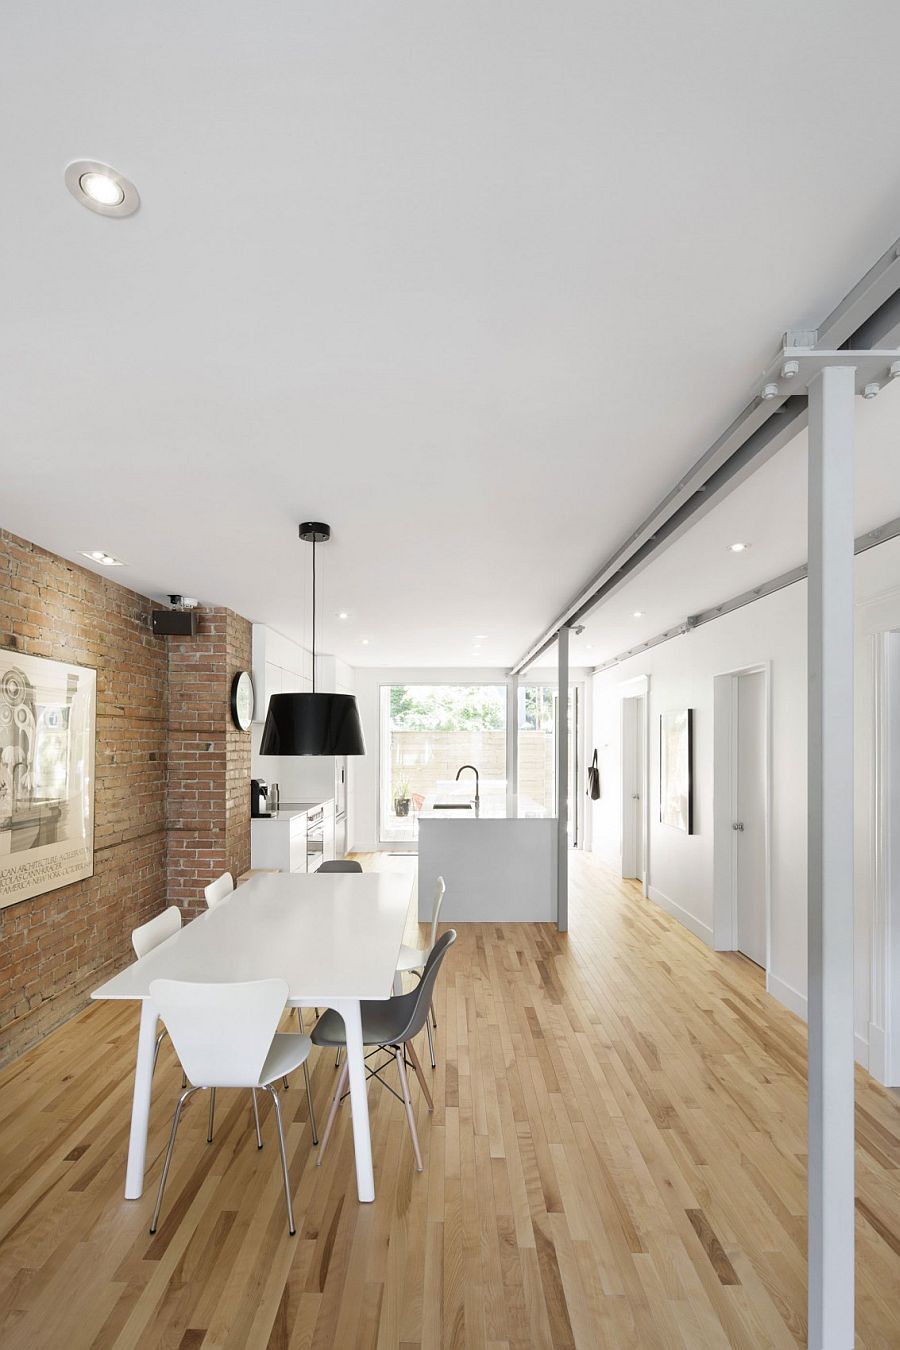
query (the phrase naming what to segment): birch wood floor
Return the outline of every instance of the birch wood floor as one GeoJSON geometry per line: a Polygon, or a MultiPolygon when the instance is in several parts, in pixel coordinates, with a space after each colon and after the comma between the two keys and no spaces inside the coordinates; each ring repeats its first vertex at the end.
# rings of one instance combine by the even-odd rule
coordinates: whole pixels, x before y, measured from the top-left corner
{"type": "MultiPolygon", "coordinates": [[[[805,1037],[803,1025],[764,993],[761,972],[741,957],[714,953],[589,856],[574,858],[570,935],[542,926],[463,925],[439,986],[434,1116],[413,1086],[426,1172],[416,1175],[401,1103],[373,1084],[370,1089],[378,1200],[368,1207],[357,1204],[347,1105],[321,1169],[314,1166],[301,1074],[286,1095],[289,1152],[298,1235],[287,1236],[273,1122],[265,1103],[263,1151],[256,1149],[248,1094],[220,1092],[215,1143],[207,1145],[204,1100],[185,1111],[158,1235],[147,1233],[179,1072],[165,1043],[155,1082],[146,1192],[139,1203],[122,1199],[137,1013],[130,1005],[96,1004],[3,1072],[0,1086],[0,1344],[12,1347],[261,1347],[485,1347],[489,1350],[604,1346],[640,1350],[788,1347],[805,1344],[805,1037]]],[[[858,1073],[858,1347],[900,1347],[900,1101],[858,1073]]],[[[321,1122],[333,1080],[333,1057],[314,1051],[314,1089],[321,1122]]],[[[412,866],[412,860],[377,856],[365,865],[412,866]]]]}

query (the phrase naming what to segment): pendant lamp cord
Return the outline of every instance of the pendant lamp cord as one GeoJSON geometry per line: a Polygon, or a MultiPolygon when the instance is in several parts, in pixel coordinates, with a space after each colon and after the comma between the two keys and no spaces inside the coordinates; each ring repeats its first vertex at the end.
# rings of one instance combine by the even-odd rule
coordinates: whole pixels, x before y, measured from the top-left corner
{"type": "Polygon", "coordinates": [[[316,693],[316,539],[314,533],[312,543],[312,693],[316,693]]]}

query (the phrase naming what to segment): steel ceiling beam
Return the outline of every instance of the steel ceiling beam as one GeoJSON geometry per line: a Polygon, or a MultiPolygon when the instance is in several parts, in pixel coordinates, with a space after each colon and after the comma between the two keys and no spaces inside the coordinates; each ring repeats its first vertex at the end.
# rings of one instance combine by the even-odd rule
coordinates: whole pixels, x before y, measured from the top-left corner
{"type": "MultiPolygon", "coordinates": [[[[807,397],[795,396],[762,399],[758,391],[733,422],[662,499],[632,534],[612,553],[512,668],[511,674],[519,674],[555,642],[560,629],[580,621],[603,600],[608,598],[807,426],[807,397]]],[[[900,343],[900,239],[873,266],[815,331],[814,349],[894,347],[900,343]]]]}
{"type": "MultiPolygon", "coordinates": [[[[590,674],[604,672],[661,644],[680,636],[807,578],[809,569],[805,563],[745,591],[719,604],[687,616],[684,620],[616,655],[591,667],[590,674]]],[[[853,551],[857,556],[900,535],[900,517],[894,518],[856,538],[853,551]]]]}

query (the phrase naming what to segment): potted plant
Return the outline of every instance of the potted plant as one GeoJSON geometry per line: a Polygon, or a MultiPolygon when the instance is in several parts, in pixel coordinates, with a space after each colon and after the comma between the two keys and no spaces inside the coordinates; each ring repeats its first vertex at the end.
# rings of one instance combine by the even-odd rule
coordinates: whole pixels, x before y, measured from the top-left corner
{"type": "Polygon", "coordinates": [[[409,816],[410,802],[409,784],[406,780],[397,787],[394,803],[395,814],[399,817],[405,817],[409,816]]]}

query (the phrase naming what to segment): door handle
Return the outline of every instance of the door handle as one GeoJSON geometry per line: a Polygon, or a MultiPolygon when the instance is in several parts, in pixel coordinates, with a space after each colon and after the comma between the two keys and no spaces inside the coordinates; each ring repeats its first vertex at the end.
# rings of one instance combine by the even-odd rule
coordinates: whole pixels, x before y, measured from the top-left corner
{"type": "Polygon", "coordinates": [[[733,830],[741,832],[745,831],[744,830],[744,826],[742,822],[737,822],[732,825],[733,830]]]}
{"type": "Polygon", "coordinates": [[[640,800],[640,794],[636,793],[632,794],[632,799],[635,800],[640,800]]]}

